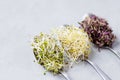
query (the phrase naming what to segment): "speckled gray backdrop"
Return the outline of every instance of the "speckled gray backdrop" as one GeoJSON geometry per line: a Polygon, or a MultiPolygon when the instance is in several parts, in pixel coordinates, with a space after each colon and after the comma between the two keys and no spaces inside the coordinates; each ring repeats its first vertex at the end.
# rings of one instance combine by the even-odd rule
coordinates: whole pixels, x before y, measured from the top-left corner
{"type": "MultiPolygon", "coordinates": [[[[120,52],[120,30],[120,1],[118,0],[0,0],[0,80],[60,80],[64,79],[60,76],[57,76],[59,75],[54,76],[50,73],[47,73],[45,77],[43,74],[44,70],[44,68],[37,64],[33,62],[35,58],[34,57],[30,44],[32,37],[42,31],[48,33],[50,29],[65,24],[74,24],[78,26],[77,22],[81,20],[83,15],[86,13],[94,13],[99,16],[106,18],[109,22],[117,37],[117,39],[113,46],[115,50],[119,50],[120,52]]],[[[110,51],[106,50],[101,50],[101,52],[98,52],[97,48],[93,48],[93,51],[91,55],[90,54],[90,59],[94,62],[98,64],[100,68],[114,80],[120,80],[120,60],[113,54],[110,51]]],[[[76,65],[75,66],[67,72],[71,80],[102,80],[99,76],[94,70],[91,66],[83,62],[82,62],[76,65]]]]}

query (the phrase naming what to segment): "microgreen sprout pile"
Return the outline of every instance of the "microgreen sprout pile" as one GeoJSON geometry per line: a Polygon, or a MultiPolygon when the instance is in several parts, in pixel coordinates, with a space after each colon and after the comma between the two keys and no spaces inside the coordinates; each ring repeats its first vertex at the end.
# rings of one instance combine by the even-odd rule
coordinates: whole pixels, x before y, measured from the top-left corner
{"type": "Polygon", "coordinates": [[[86,16],[84,20],[80,22],[80,24],[88,34],[90,39],[92,39],[90,40],[100,48],[106,46],[104,47],[108,46],[106,47],[111,47],[113,43],[114,42],[116,37],[115,36],[112,32],[112,30],[109,26],[108,22],[104,19],[97,16],[93,14],[88,14],[88,16],[86,16]]]}
{"type": "Polygon", "coordinates": [[[54,34],[56,34],[58,38],[62,45],[62,46],[64,49],[68,57],[73,61],[75,61],[79,59],[83,59],[81,60],[87,59],[90,52],[90,42],[89,38],[87,34],[83,29],[78,29],[80,28],[73,26],[75,25],[65,25],[67,26],[63,26],[58,28],[54,30],[54,34]]]}
{"type": "Polygon", "coordinates": [[[53,35],[49,35],[42,33],[40,33],[40,34],[34,37],[34,41],[32,43],[33,51],[36,58],[39,64],[43,65],[46,69],[48,71],[50,71],[56,74],[57,72],[58,74],[60,70],[62,70],[64,63],[63,65],[64,61],[63,55],[64,51],[63,49],[59,44],[59,43],[56,39],[51,36],[53,35]]]}

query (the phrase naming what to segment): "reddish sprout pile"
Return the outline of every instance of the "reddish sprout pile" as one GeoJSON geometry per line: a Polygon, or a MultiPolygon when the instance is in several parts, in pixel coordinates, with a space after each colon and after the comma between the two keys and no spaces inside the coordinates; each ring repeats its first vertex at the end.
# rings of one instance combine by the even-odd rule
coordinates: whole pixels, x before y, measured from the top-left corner
{"type": "Polygon", "coordinates": [[[112,47],[113,42],[115,41],[116,37],[112,32],[113,32],[111,28],[109,26],[108,22],[104,19],[97,16],[93,14],[88,14],[88,16],[86,16],[84,20],[79,23],[84,29],[88,34],[91,41],[95,44],[100,48],[105,46],[110,47],[112,47]]]}

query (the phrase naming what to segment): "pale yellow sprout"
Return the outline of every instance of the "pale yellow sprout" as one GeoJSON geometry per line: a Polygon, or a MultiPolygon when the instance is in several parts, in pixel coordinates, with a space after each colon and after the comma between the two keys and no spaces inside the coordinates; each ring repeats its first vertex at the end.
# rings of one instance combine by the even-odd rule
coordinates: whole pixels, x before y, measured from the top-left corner
{"type": "Polygon", "coordinates": [[[78,29],[80,28],[73,26],[75,25],[65,25],[67,26],[63,26],[56,29],[54,29],[53,33],[57,36],[62,45],[62,46],[64,49],[68,57],[73,61],[75,61],[79,59],[83,60],[88,58],[88,56],[90,53],[90,41],[86,32],[85,33],[83,29],[78,29]]]}

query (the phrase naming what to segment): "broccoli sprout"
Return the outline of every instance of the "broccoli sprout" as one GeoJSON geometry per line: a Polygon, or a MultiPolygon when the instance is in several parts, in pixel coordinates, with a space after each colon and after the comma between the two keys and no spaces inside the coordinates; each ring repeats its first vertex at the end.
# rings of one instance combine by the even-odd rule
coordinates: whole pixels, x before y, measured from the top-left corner
{"type": "Polygon", "coordinates": [[[32,43],[33,51],[36,58],[39,64],[43,65],[47,71],[50,71],[56,74],[57,72],[58,74],[60,70],[62,70],[64,63],[63,65],[64,61],[63,55],[64,51],[63,49],[59,44],[59,43],[56,39],[51,36],[53,35],[49,35],[42,33],[40,33],[40,34],[34,37],[34,41],[32,43]]]}

